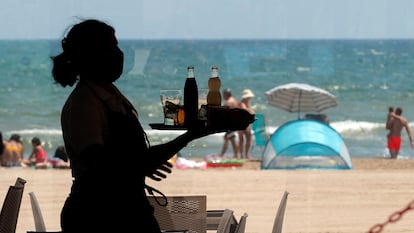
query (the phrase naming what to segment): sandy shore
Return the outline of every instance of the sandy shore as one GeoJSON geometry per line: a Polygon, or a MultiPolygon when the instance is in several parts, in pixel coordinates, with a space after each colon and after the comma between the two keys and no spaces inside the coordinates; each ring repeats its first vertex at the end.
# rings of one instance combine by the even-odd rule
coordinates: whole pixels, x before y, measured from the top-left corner
{"type": "MultiPolygon", "coordinates": [[[[258,161],[247,162],[240,168],[219,168],[174,170],[167,180],[160,182],[147,182],[168,195],[185,195],[198,194],[207,195],[207,209],[222,209],[227,208],[233,210],[237,219],[244,213],[248,214],[246,232],[251,233],[271,233],[275,214],[284,191],[290,192],[288,199],[283,228],[284,233],[302,232],[311,233],[317,232],[324,233],[332,232],[355,233],[367,232],[375,224],[387,221],[390,214],[403,209],[414,199],[414,160],[364,159],[353,159],[354,170],[345,171],[303,170],[260,170],[258,161]]],[[[16,233],[24,233],[29,230],[34,230],[34,225],[28,193],[33,191],[39,200],[46,223],[47,231],[59,230],[59,213],[70,187],[70,170],[56,170],[10,169],[0,168],[0,199],[4,200],[8,186],[14,183],[15,179],[19,176],[27,180],[23,197],[17,229],[16,233]]],[[[406,212],[399,221],[386,225],[383,232],[414,232],[414,210],[406,212]]]]}

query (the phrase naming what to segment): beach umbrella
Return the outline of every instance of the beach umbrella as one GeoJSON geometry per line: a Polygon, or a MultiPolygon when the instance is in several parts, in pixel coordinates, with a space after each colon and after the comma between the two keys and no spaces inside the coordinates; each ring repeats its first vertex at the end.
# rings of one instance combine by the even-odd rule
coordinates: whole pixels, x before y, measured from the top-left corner
{"type": "Polygon", "coordinates": [[[301,112],[320,112],[326,109],[337,106],[337,102],[335,96],[329,92],[323,89],[310,85],[303,83],[290,83],[278,86],[277,86],[265,92],[267,99],[268,104],[275,107],[285,110],[289,112],[297,112],[299,117],[301,112]]]}

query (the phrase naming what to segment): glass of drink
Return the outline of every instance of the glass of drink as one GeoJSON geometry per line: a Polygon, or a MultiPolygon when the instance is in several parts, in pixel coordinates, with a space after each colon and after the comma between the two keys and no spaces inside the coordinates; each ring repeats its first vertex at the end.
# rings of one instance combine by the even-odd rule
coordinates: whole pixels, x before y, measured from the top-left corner
{"type": "Polygon", "coordinates": [[[205,89],[201,88],[203,89],[198,89],[198,101],[199,117],[198,115],[199,120],[207,120],[207,97],[209,90],[210,89],[205,89]]]}
{"type": "Polygon", "coordinates": [[[177,89],[162,89],[164,90],[160,90],[160,98],[163,109],[164,115],[164,124],[167,125],[177,125],[178,117],[178,113],[179,105],[181,101],[182,97],[182,91],[177,89]]]}
{"type": "Polygon", "coordinates": [[[202,105],[207,105],[207,95],[209,90],[207,89],[198,89],[198,108],[200,109],[202,105]]]}

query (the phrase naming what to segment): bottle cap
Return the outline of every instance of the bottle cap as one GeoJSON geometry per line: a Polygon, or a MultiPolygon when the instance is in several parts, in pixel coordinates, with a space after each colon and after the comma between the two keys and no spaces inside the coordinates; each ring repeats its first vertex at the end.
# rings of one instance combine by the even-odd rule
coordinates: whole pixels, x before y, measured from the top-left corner
{"type": "Polygon", "coordinates": [[[211,68],[211,77],[218,77],[218,67],[214,66],[211,68]]]}
{"type": "Polygon", "coordinates": [[[194,74],[194,67],[192,66],[188,66],[187,69],[187,76],[188,78],[192,78],[195,77],[194,74]]]}

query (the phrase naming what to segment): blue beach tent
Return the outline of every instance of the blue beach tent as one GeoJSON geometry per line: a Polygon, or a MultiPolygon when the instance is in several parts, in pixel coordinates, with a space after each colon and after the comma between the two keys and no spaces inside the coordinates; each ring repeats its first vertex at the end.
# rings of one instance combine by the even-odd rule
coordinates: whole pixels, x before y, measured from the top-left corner
{"type": "Polygon", "coordinates": [[[252,144],[251,151],[252,153],[254,150],[255,154],[258,149],[257,154],[258,154],[262,155],[265,147],[270,137],[268,133],[267,134],[265,115],[262,113],[256,113],[255,116],[255,120],[252,124],[252,128],[254,139],[255,144],[252,144]]]}
{"type": "Polygon", "coordinates": [[[300,119],[285,123],[274,132],[267,143],[263,153],[261,168],[264,169],[352,169],[352,164],[348,150],[341,136],[337,131],[327,124],[316,120],[308,119],[300,119]]]}

